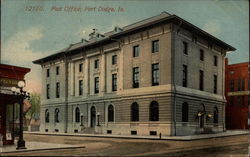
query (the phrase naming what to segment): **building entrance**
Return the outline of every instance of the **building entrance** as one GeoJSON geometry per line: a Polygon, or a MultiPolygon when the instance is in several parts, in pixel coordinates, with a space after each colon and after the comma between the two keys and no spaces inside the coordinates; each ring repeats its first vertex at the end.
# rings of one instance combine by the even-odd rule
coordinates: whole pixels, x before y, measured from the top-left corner
{"type": "Polygon", "coordinates": [[[90,117],[91,121],[91,126],[90,124],[91,127],[95,127],[96,123],[96,110],[94,106],[92,106],[91,109],[91,119],[90,117]]]}

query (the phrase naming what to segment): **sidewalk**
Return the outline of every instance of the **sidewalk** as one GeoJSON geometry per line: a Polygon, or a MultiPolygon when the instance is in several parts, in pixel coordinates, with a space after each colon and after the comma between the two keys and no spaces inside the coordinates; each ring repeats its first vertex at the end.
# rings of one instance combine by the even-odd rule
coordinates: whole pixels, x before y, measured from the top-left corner
{"type": "Polygon", "coordinates": [[[63,149],[80,148],[84,148],[84,146],[71,145],[67,144],[58,144],[52,143],[36,142],[26,142],[26,148],[28,149],[22,149],[18,150],[16,149],[16,145],[17,141],[16,140],[14,145],[8,145],[0,147],[0,155],[1,157],[1,153],[5,153],[18,152],[28,152],[32,151],[47,150],[63,149]]]}
{"type": "MultiPolygon", "coordinates": [[[[182,136],[162,136],[161,139],[164,140],[168,140],[185,141],[196,140],[203,139],[216,138],[223,137],[240,135],[244,135],[249,134],[250,136],[250,131],[248,130],[231,130],[225,132],[213,134],[202,134],[198,135],[182,136]]],[[[63,136],[71,136],[88,137],[92,137],[111,138],[118,138],[137,139],[149,139],[156,140],[161,138],[158,136],[146,136],[128,135],[119,135],[101,134],[90,134],[72,133],[59,133],[41,132],[31,132],[25,131],[24,134],[29,134],[44,135],[63,136]]]]}

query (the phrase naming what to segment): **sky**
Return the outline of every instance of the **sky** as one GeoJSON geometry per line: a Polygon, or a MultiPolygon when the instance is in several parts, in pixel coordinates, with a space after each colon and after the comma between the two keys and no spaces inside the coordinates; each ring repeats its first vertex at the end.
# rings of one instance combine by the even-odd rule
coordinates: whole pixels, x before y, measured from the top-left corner
{"type": "Polygon", "coordinates": [[[197,26],[210,34],[236,48],[236,51],[228,53],[229,64],[241,63],[249,61],[249,6],[247,0],[143,0],[129,0],[125,1],[111,0],[25,0],[1,0],[1,63],[31,68],[31,72],[27,74],[25,78],[27,86],[26,90],[39,93],[41,92],[41,67],[32,63],[32,61],[52,54],[67,47],[72,43],[78,42],[83,38],[88,39],[88,35],[93,28],[97,28],[99,33],[103,33],[114,29],[115,25],[122,27],[133,23],[159,14],[164,11],[178,16],[197,26]]]}

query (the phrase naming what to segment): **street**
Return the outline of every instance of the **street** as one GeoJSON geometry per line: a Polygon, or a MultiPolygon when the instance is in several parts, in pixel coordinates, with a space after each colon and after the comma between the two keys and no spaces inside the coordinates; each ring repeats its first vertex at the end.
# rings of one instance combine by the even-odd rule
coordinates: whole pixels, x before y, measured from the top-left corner
{"type": "Polygon", "coordinates": [[[131,156],[157,156],[192,157],[217,157],[237,157],[241,156],[244,157],[248,157],[249,149],[249,135],[241,135],[226,137],[215,138],[198,140],[188,141],[181,141],[159,140],[135,139],[106,138],[88,137],[65,136],[43,135],[25,134],[24,138],[27,141],[31,141],[53,143],[67,144],[80,146],[84,146],[86,148],[77,148],[48,150],[30,151],[24,152],[2,153],[3,156],[7,155],[24,156],[124,156],[122,155],[131,156]]]}

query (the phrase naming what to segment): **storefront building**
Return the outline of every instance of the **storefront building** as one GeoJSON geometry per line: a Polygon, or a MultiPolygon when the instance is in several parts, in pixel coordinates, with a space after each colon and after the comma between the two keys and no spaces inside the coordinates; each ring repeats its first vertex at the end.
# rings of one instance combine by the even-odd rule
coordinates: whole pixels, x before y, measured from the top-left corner
{"type": "Polygon", "coordinates": [[[225,79],[225,93],[227,101],[226,108],[226,128],[229,129],[248,129],[250,125],[250,114],[249,110],[250,100],[250,77],[249,79],[250,71],[249,62],[234,64],[228,65],[228,60],[226,60],[225,79]]]}
{"type": "Polygon", "coordinates": [[[19,95],[15,95],[11,90],[12,87],[17,87],[19,81],[24,81],[24,75],[30,71],[30,69],[26,68],[9,65],[4,64],[0,64],[0,145],[5,145],[14,144],[14,136],[15,120],[20,118],[18,116],[19,110],[16,110],[19,108],[19,104],[22,104],[23,98],[19,95]]]}

